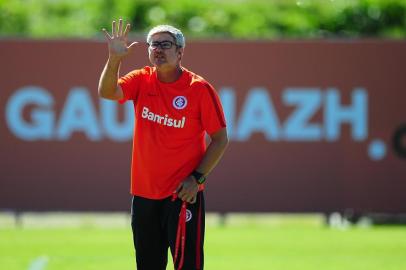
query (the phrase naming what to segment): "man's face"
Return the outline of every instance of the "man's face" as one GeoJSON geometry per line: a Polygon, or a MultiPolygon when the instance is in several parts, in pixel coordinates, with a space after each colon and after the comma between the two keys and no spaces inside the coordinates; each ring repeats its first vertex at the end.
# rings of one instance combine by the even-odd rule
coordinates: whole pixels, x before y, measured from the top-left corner
{"type": "Polygon", "coordinates": [[[180,62],[183,52],[183,48],[178,48],[175,44],[175,39],[168,33],[157,33],[152,35],[148,51],[149,51],[149,59],[152,65],[162,70],[167,69],[172,69],[178,66],[180,62]]]}

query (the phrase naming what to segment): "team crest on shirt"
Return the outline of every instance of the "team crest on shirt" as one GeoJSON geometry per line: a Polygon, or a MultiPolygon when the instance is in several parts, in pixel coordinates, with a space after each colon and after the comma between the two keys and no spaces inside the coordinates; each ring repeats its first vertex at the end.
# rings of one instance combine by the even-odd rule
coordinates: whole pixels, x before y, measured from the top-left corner
{"type": "Polygon", "coordinates": [[[185,96],[176,96],[173,100],[173,107],[180,110],[180,109],[184,109],[187,105],[187,100],[185,96]]]}
{"type": "Polygon", "coordinates": [[[192,218],[192,212],[188,209],[186,209],[186,222],[190,221],[192,218]]]}

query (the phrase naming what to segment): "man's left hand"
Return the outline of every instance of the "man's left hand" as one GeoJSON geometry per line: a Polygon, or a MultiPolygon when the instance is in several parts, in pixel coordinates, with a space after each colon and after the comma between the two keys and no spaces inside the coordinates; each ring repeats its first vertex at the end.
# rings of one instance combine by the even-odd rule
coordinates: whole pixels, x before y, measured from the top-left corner
{"type": "Polygon", "coordinates": [[[194,176],[189,176],[182,182],[181,182],[176,191],[178,195],[177,194],[178,198],[182,200],[192,204],[196,202],[196,197],[197,193],[199,190],[199,186],[198,184],[193,177],[194,176]]]}

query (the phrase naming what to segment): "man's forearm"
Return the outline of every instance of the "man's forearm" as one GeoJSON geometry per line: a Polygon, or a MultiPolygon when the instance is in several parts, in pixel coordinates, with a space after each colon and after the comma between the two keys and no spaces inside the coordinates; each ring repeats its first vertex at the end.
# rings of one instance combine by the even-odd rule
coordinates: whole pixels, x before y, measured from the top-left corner
{"type": "Polygon", "coordinates": [[[98,89],[99,95],[101,97],[113,99],[115,95],[117,86],[118,78],[119,66],[120,68],[121,61],[120,59],[110,58],[109,58],[102,72],[100,77],[98,89]]]}
{"type": "Polygon", "coordinates": [[[212,139],[212,140],[206,150],[206,152],[201,162],[197,168],[195,169],[199,172],[205,174],[203,175],[208,175],[215,167],[218,163],[222,157],[228,144],[228,141],[226,133],[221,136],[218,138],[212,139]]]}

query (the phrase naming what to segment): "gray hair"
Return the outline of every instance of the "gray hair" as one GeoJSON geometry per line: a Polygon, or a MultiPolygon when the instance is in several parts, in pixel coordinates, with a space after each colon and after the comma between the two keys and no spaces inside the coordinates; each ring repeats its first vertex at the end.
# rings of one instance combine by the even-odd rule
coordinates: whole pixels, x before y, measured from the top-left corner
{"type": "Polygon", "coordinates": [[[178,29],[170,25],[160,25],[153,27],[149,32],[147,36],[147,42],[150,43],[152,35],[156,34],[157,33],[168,33],[174,37],[176,45],[183,48],[185,47],[185,39],[183,33],[178,29]]]}

